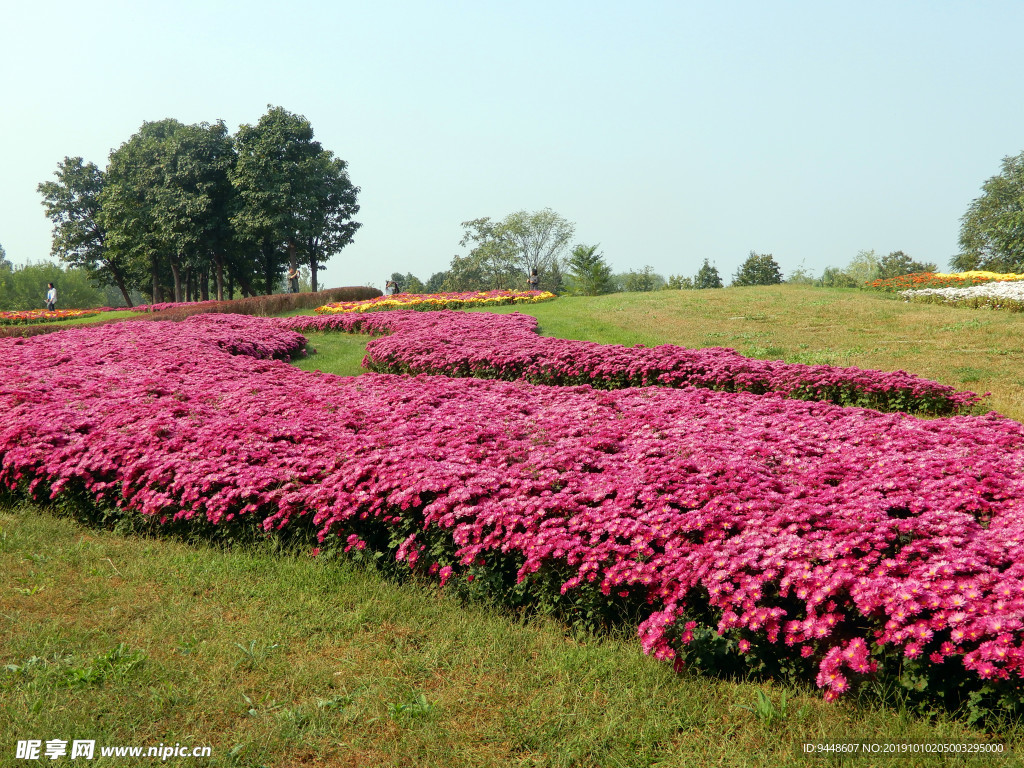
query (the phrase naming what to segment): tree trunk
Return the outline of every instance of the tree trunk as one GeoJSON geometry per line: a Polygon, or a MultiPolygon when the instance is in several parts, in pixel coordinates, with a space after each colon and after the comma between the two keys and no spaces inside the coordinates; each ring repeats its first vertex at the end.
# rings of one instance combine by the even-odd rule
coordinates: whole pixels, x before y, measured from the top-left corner
{"type": "Polygon", "coordinates": [[[125,306],[130,308],[134,306],[132,301],[121,270],[109,266],[108,267],[115,282],[123,297],[125,302],[125,306]]]}
{"type": "Polygon", "coordinates": [[[162,303],[162,294],[159,279],[156,261],[154,257],[151,261],[152,293],[152,303],[162,303]]]}
{"type": "Polygon", "coordinates": [[[180,265],[176,258],[171,258],[170,262],[173,278],[174,301],[177,303],[182,301],[182,286],[180,270],[180,265]]]}
{"type": "Polygon", "coordinates": [[[215,275],[216,281],[216,296],[218,301],[224,301],[224,272],[223,257],[219,254],[215,254],[214,258],[216,269],[215,275]]]}
{"type": "Polygon", "coordinates": [[[272,257],[274,249],[266,244],[264,247],[264,267],[265,289],[265,295],[273,295],[274,274],[272,257]]]}
{"type": "Polygon", "coordinates": [[[257,295],[256,291],[249,279],[242,275],[236,274],[229,265],[228,269],[229,277],[229,282],[228,299],[234,299],[234,282],[237,281],[242,293],[243,297],[248,297],[257,295]]]}
{"type": "Polygon", "coordinates": [[[316,248],[311,237],[310,237],[309,244],[311,283],[311,291],[315,293],[318,291],[318,262],[316,248]]]}

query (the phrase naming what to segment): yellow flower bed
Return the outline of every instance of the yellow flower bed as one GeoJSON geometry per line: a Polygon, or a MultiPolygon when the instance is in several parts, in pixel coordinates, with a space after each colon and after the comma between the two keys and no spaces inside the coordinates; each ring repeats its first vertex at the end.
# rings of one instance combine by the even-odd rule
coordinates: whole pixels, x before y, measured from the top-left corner
{"type": "Polygon", "coordinates": [[[1024,274],[1010,273],[998,273],[981,270],[972,270],[968,271],[955,273],[934,273],[936,277],[943,278],[951,278],[969,280],[1014,281],[1024,281],[1024,274]]]}
{"type": "Polygon", "coordinates": [[[555,294],[545,291],[515,291],[505,290],[430,294],[398,294],[361,301],[329,303],[314,310],[317,314],[328,314],[382,311],[400,309],[408,309],[424,311],[515,304],[531,304],[556,298],[555,294]]]}

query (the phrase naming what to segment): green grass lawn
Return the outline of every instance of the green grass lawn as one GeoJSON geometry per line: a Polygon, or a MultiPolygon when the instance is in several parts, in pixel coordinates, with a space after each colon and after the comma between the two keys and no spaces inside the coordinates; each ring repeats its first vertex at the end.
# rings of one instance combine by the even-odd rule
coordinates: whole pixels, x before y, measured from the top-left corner
{"type": "MultiPolygon", "coordinates": [[[[804,757],[800,743],[834,740],[955,742],[999,736],[1024,749],[1024,728],[1006,722],[994,734],[965,726],[940,711],[922,715],[867,699],[825,704],[814,689],[720,681],[673,671],[670,665],[645,657],[629,627],[601,635],[574,634],[549,618],[523,619],[485,605],[467,604],[430,584],[395,581],[368,567],[285,551],[271,542],[229,548],[89,528],[29,505],[7,502],[0,515],[0,766],[33,763],[13,760],[18,739],[96,739],[98,745],[211,745],[211,760],[167,760],[170,765],[259,766],[792,766],[838,764],[832,759],[804,757]]],[[[993,394],[993,407],[1019,419],[1024,413],[1019,394],[1022,317],[907,303],[860,292],[784,287],[563,299],[529,307],[545,334],[613,343],[720,345],[758,356],[904,370],[993,394]]],[[[320,334],[309,337],[317,352],[295,365],[349,375],[359,374],[367,336],[320,334]]],[[[879,757],[844,764],[872,766],[1013,765],[1008,758],[879,757]]],[[[106,758],[95,765],[153,765],[153,759],[106,758]]]]}
{"type": "MultiPolygon", "coordinates": [[[[601,636],[572,635],[550,619],[520,620],[480,605],[464,605],[431,585],[394,582],[360,566],[282,552],[271,543],[227,549],[88,529],[24,505],[0,511],[0,567],[5,575],[0,602],[0,765],[11,765],[17,739],[95,739],[98,745],[211,745],[214,766],[344,765],[349,766],[766,766],[816,764],[798,755],[799,743],[832,739],[959,741],[985,737],[941,715],[926,718],[855,701],[826,705],[815,691],[725,682],[672,672],[671,666],[644,656],[631,632],[601,636]],[[772,703],[758,714],[759,691],[772,703]]],[[[904,757],[871,765],[908,765],[904,757]]],[[[986,759],[963,765],[1007,764],[986,759]]],[[[939,759],[913,765],[945,765],[939,759]]]]}

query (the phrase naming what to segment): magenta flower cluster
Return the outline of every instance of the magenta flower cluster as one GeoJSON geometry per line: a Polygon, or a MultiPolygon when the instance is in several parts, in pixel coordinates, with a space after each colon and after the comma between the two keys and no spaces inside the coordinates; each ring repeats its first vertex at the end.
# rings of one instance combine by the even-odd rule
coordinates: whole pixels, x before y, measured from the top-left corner
{"type": "Polygon", "coordinates": [[[535,384],[586,385],[607,389],[656,385],[672,387],[699,387],[729,392],[777,393],[788,397],[870,407],[878,410],[915,412],[943,415],[971,412],[982,400],[976,393],[962,391],[900,371],[890,372],[818,365],[793,364],[747,358],[728,348],[690,349],[673,345],[627,347],[538,336],[536,319],[518,314],[392,311],[371,318],[355,316],[297,317],[288,319],[288,327],[307,332],[336,330],[389,335],[369,342],[364,365],[377,372],[429,374],[528,381],[535,384]]]}
{"type": "MultiPolygon", "coordinates": [[[[297,353],[305,340],[279,321],[231,315],[199,315],[179,323],[157,322],[85,327],[27,339],[0,339],[0,483],[38,493],[80,488],[106,503],[164,521],[200,518],[219,525],[250,518],[269,533],[302,525],[360,548],[372,526],[411,529],[395,556],[442,581],[472,576],[497,558],[515,558],[522,580],[563,573],[562,593],[591,590],[645,597],[650,611],[638,628],[644,649],[660,658],[675,659],[696,630],[684,614],[693,599],[707,600],[718,618],[715,629],[747,652],[753,644],[777,644],[818,664],[818,683],[832,699],[874,669],[873,650],[960,664],[977,679],[1017,680],[1024,675],[1024,426],[996,415],[928,420],[825,403],[696,389],[634,388],[610,391],[474,379],[374,374],[351,378],[304,372],[277,360],[297,353]],[[438,535],[451,541],[452,560],[435,561],[425,543],[438,535]]],[[[457,344],[453,334],[435,342],[440,350],[457,344]]],[[[361,321],[385,323],[383,313],[361,321]]]]}

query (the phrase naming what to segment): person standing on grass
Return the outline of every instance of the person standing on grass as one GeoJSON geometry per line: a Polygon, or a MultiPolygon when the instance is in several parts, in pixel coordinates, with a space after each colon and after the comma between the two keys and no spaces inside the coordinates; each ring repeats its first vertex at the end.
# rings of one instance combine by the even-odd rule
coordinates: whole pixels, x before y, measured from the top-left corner
{"type": "Polygon", "coordinates": [[[290,293],[299,293],[299,272],[297,267],[292,267],[288,273],[287,278],[289,282],[290,293]]]}
{"type": "Polygon", "coordinates": [[[539,278],[536,267],[531,272],[528,278],[528,282],[529,290],[538,290],[539,286],[539,278]]]}
{"type": "Polygon", "coordinates": [[[46,297],[46,306],[48,311],[54,311],[56,306],[57,294],[55,286],[53,282],[48,282],[48,289],[46,297]]]}

